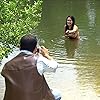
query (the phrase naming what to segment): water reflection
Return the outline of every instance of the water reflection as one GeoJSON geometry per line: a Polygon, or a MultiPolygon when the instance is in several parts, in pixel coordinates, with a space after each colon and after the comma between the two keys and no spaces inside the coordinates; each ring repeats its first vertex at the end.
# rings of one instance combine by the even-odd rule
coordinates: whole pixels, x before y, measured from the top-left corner
{"type": "MultiPolygon", "coordinates": [[[[76,78],[77,81],[80,85],[81,86],[80,89],[81,90],[83,91],[84,89],[84,95],[88,94],[87,93],[87,91],[91,91],[91,89],[93,93],[94,92],[93,94],[97,94],[95,95],[100,96],[100,72],[99,74],[100,70],[100,69],[98,65],[92,66],[93,65],[92,63],[90,67],[90,64],[86,64],[85,66],[83,65],[84,66],[80,65],[82,66],[78,66],[75,68],[77,71],[77,80],[76,78]]],[[[94,61],[93,63],[95,63],[94,61]]]]}
{"type": "Polygon", "coordinates": [[[75,39],[71,39],[65,38],[65,44],[64,45],[66,49],[67,57],[70,58],[75,58],[75,54],[77,53],[77,49],[79,45],[79,40],[75,39]]]}
{"type": "Polygon", "coordinates": [[[88,0],[87,3],[87,12],[88,20],[88,24],[91,29],[93,28],[94,29],[96,22],[96,15],[95,4],[95,0],[88,0]]]}
{"type": "Polygon", "coordinates": [[[99,80],[100,74],[99,75],[100,70],[99,65],[100,65],[99,61],[100,57],[100,47],[99,49],[100,42],[100,38],[99,40],[100,34],[99,35],[100,29],[100,22],[99,24],[100,16],[100,10],[99,12],[100,6],[100,0],[43,0],[43,8],[42,19],[38,29],[39,29],[40,32],[42,29],[42,33],[38,34],[42,39],[46,41],[45,44],[49,47],[47,48],[52,49],[52,52],[51,52],[60,64],[60,66],[58,70],[57,71],[55,80],[50,80],[48,81],[51,82],[51,86],[53,86],[59,88],[62,92],[64,100],[68,99],[69,100],[100,100],[100,99],[97,95],[99,94],[100,88],[100,78],[99,80]],[[79,27],[81,38],[79,41],[67,39],[62,37],[63,35],[63,27],[65,23],[65,19],[67,15],[71,15],[75,16],[77,24],[79,27]],[[55,84],[60,83],[59,86],[55,84]],[[50,40],[54,40],[51,43],[50,40]],[[54,84],[52,84],[53,82],[54,81],[54,84]]]}

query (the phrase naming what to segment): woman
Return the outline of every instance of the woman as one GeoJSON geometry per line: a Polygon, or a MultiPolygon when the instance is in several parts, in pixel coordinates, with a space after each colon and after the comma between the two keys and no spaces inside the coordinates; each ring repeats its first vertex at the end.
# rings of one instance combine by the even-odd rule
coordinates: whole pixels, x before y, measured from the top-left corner
{"type": "Polygon", "coordinates": [[[66,19],[66,23],[64,27],[65,38],[66,37],[73,39],[79,39],[79,31],[77,25],[75,25],[75,18],[72,16],[68,16],[66,19]]]}

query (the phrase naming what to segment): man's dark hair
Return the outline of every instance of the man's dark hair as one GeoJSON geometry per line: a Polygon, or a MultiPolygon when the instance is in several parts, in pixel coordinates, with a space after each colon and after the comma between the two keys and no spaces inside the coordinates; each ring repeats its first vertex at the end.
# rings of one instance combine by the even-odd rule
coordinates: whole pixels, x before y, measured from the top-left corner
{"type": "Polygon", "coordinates": [[[27,50],[33,52],[37,44],[37,40],[36,37],[30,34],[26,35],[25,35],[21,38],[20,43],[20,50],[27,50]]]}

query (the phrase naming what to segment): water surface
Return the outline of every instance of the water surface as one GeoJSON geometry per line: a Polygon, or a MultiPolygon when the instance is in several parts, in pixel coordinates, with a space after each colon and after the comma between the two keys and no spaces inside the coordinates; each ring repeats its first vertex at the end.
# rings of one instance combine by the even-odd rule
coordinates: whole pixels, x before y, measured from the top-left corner
{"type": "Polygon", "coordinates": [[[51,87],[56,88],[58,88],[62,93],[62,99],[65,100],[100,100],[100,32],[100,22],[99,24],[100,18],[100,5],[99,7],[100,1],[98,0],[43,0],[43,9],[41,22],[39,25],[37,32],[38,36],[40,40],[40,44],[44,45],[48,48],[49,48],[51,54],[59,63],[59,67],[57,70],[57,72],[52,75],[50,72],[50,74],[46,73],[46,76],[49,83],[51,87]],[[80,40],[70,40],[64,37],[64,28],[65,20],[67,15],[71,15],[75,16],[76,22],[79,28],[80,34],[80,40]]]}

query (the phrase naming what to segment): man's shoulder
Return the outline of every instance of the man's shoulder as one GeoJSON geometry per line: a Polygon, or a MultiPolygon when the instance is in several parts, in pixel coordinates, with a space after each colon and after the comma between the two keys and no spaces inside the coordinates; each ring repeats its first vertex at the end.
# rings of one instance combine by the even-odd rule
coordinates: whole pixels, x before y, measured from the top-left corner
{"type": "Polygon", "coordinates": [[[35,60],[33,55],[31,53],[30,55],[24,54],[18,54],[18,55],[9,61],[4,65],[4,68],[10,70],[18,70],[23,69],[32,65],[35,65],[35,60]]]}

